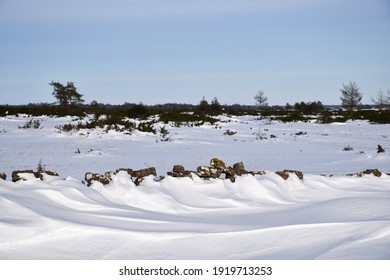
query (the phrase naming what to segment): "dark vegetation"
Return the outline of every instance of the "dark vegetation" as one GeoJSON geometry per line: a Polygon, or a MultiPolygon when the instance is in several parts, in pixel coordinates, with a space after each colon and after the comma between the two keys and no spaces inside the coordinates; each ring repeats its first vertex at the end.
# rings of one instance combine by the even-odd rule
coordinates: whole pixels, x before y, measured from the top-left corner
{"type": "MultiPolygon", "coordinates": [[[[65,85],[52,81],[49,85],[53,87],[52,95],[56,98],[56,102],[52,104],[45,103],[22,105],[18,106],[0,105],[0,116],[24,114],[34,117],[45,115],[50,116],[73,116],[81,118],[88,116],[93,116],[89,121],[63,125],[59,129],[65,131],[77,130],[85,128],[89,129],[97,127],[132,132],[133,128],[145,132],[158,133],[153,125],[158,121],[175,126],[198,126],[208,123],[213,124],[220,120],[216,116],[223,114],[230,115],[251,115],[272,120],[279,120],[284,122],[299,121],[310,121],[314,120],[321,123],[344,122],[348,120],[365,119],[374,123],[390,123],[390,91],[386,97],[382,90],[373,100],[375,106],[364,106],[360,103],[362,95],[356,83],[343,84],[341,91],[341,106],[326,107],[320,101],[312,102],[298,102],[293,105],[287,104],[283,106],[268,106],[267,98],[262,90],[255,97],[257,106],[248,106],[236,104],[232,105],[221,105],[216,97],[209,103],[203,96],[198,105],[184,104],[167,104],[150,106],[143,104],[126,103],[119,105],[102,104],[93,100],[89,105],[83,104],[83,95],[78,92],[73,82],[69,82],[65,85]],[[145,120],[137,125],[128,119],[145,120]]],[[[40,120],[31,120],[19,128],[40,128],[40,120]]]]}
{"type": "MultiPolygon", "coordinates": [[[[390,123],[390,109],[379,109],[372,106],[362,106],[358,109],[352,110],[345,110],[338,106],[331,107],[322,105],[321,102],[298,102],[294,105],[278,106],[271,106],[260,108],[256,106],[240,105],[236,104],[232,105],[225,105],[209,104],[203,99],[199,105],[181,104],[174,104],[152,105],[126,103],[122,105],[115,105],[92,103],[88,105],[81,104],[65,106],[49,104],[7,105],[0,105],[0,116],[26,114],[32,117],[38,117],[43,115],[52,116],[73,116],[82,118],[88,115],[92,115],[95,117],[85,124],[79,124],[78,129],[85,128],[104,127],[105,125],[117,127],[122,125],[128,130],[134,129],[134,124],[129,122],[126,118],[143,120],[147,120],[151,119],[176,126],[198,126],[208,123],[213,124],[219,120],[216,116],[221,114],[232,115],[251,115],[272,120],[279,120],[284,122],[299,121],[305,122],[315,120],[320,123],[344,122],[348,120],[367,120],[373,123],[390,123]]],[[[31,123],[26,123],[26,127],[20,128],[39,128],[38,120],[31,123]]],[[[151,131],[150,123],[141,125],[140,130],[145,131],[151,131]]],[[[64,127],[64,130],[71,130],[71,127],[64,127]]]]}

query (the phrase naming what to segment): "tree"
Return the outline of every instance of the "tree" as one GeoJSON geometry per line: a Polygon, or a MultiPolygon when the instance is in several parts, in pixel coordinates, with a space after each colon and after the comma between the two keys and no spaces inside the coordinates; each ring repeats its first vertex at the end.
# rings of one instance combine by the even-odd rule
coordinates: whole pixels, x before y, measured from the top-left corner
{"type": "Polygon", "coordinates": [[[53,86],[53,91],[52,95],[57,99],[57,103],[62,106],[75,105],[83,103],[84,101],[82,98],[83,95],[77,92],[77,88],[75,87],[74,82],[67,82],[67,85],[65,86],[59,82],[56,82],[52,81],[49,85],[53,86]]]}
{"type": "Polygon", "coordinates": [[[217,98],[215,96],[210,105],[210,109],[213,111],[219,111],[223,108],[222,107],[217,98]]]}
{"type": "Polygon", "coordinates": [[[204,111],[208,110],[210,105],[209,104],[205,98],[204,95],[198,106],[198,108],[200,111],[204,111]]]}
{"type": "Polygon", "coordinates": [[[343,84],[343,88],[341,89],[340,90],[342,95],[340,98],[342,102],[341,106],[351,111],[361,105],[361,102],[363,95],[359,90],[358,86],[355,82],[351,82],[347,85],[343,84]]]}
{"type": "Polygon", "coordinates": [[[145,118],[148,114],[148,108],[141,102],[138,104],[136,104],[131,107],[127,112],[127,116],[131,118],[145,118]]]}
{"type": "Polygon", "coordinates": [[[303,102],[297,103],[299,102],[295,103],[294,108],[295,110],[300,112],[304,114],[317,114],[325,109],[320,101],[314,102],[310,102],[306,103],[302,101],[303,102]]]}
{"type": "Polygon", "coordinates": [[[264,91],[260,90],[255,96],[254,98],[256,102],[256,104],[260,107],[268,106],[267,100],[268,102],[268,97],[266,97],[264,91]]]}
{"type": "Polygon", "coordinates": [[[99,106],[99,105],[98,101],[94,100],[92,102],[91,100],[90,106],[96,108],[99,106]]]}
{"type": "Polygon", "coordinates": [[[371,99],[374,104],[380,109],[382,109],[389,106],[390,104],[390,93],[389,89],[387,92],[387,96],[385,95],[383,90],[381,89],[379,89],[378,93],[375,98],[373,98],[371,99]]]}

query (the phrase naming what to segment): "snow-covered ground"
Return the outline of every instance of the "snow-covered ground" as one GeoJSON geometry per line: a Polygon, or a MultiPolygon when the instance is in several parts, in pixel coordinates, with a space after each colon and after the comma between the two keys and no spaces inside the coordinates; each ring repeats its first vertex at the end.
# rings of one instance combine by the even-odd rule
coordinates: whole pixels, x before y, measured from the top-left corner
{"type": "Polygon", "coordinates": [[[221,116],[218,124],[195,127],[174,127],[166,124],[171,141],[161,142],[161,136],[136,131],[131,135],[99,129],[69,133],[59,132],[55,126],[78,122],[71,117],[61,118],[37,117],[41,123],[40,129],[17,129],[32,118],[25,116],[0,118],[0,172],[7,172],[8,181],[0,180],[0,259],[390,259],[390,176],[384,174],[380,177],[369,175],[357,178],[344,175],[375,167],[385,172],[390,173],[390,125],[376,125],[363,121],[330,124],[302,123],[285,123],[258,119],[252,116],[233,117],[221,116]],[[89,188],[81,182],[88,171],[101,173],[122,168],[140,169],[149,166],[156,167],[158,175],[164,175],[176,164],[184,165],[188,170],[196,170],[197,165],[209,165],[210,158],[219,157],[228,164],[243,161],[247,170],[266,170],[266,175],[245,175],[237,178],[235,183],[220,179],[209,180],[167,177],[160,182],[149,176],[137,188],[125,172],[118,173],[111,184],[104,186],[96,182],[89,188]],[[43,181],[32,178],[12,184],[10,177],[12,170],[35,169],[40,161],[49,170],[59,172],[59,177],[45,176],[43,181]],[[292,174],[286,181],[272,171],[295,168],[305,173],[303,180],[292,174]],[[377,154],[376,148],[379,143],[385,149],[385,153],[377,154]],[[225,135],[227,130],[236,132],[233,136],[225,135]],[[343,151],[348,146],[354,150],[343,151]]]}

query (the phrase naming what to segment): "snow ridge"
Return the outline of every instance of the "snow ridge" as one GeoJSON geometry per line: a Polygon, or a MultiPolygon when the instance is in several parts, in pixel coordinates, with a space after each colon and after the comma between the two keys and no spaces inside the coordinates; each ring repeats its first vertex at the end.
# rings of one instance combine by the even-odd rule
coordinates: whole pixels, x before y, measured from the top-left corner
{"type": "Polygon", "coordinates": [[[32,179],[15,183],[0,180],[0,202],[1,208],[0,231],[4,233],[0,238],[0,259],[206,259],[390,259],[390,176],[386,175],[379,177],[368,175],[360,178],[338,177],[329,178],[316,175],[306,175],[303,181],[294,175],[285,180],[273,172],[261,176],[243,175],[233,183],[229,180],[214,179],[210,181],[168,177],[159,182],[153,181],[153,176],[149,176],[137,187],[126,172],[116,174],[111,184],[104,186],[96,181],[89,189],[78,180],[69,177],[65,180],[47,176],[43,181],[32,179]]]}

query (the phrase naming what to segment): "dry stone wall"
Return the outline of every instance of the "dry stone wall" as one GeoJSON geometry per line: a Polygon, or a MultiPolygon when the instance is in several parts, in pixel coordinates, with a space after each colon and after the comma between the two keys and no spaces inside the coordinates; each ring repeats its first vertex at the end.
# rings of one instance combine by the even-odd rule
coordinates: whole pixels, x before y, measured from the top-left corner
{"type": "MultiPolygon", "coordinates": [[[[231,167],[222,160],[217,158],[212,158],[209,165],[197,167],[196,171],[186,170],[184,166],[180,165],[174,165],[171,171],[167,172],[167,176],[179,178],[191,178],[197,176],[205,180],[218,179],[228,179],[234,183],[237,177],[249,174],[254,176],[267,174],[265,171],[248,171],[246,170],[243,162],[237,162],[231,167]]],[[[137,170],[129,168],[120,168],[115,171],[109,171],[102,174],[90,172],[85,173],[84,182],[87,186],[91,186],[95,182],[99,182],[104,185],[110,184],[113,180],[113,176],[121,172],[126,172],[130,177],[134,184],[138,186],[142,183],[145,177],[153,176],[156,181],[164,180],[165,176],[161,176],[157,177],[157,172],[155,166],[137,170]]],[[[54,176],[60,176],[56,172],[44,170],[32,171],[34,170],[14,170],[11,176],[13,182],[27,179],[29,174],[38,179],[43,180],[45,175],[54,176]]],[[[284,169],[286,170],[276,171],[275,174],[279,175],[282,179],[287,180],[292,174],[301,180],[304,180],[304,175],[301,171],[284,169]]],[[[352,176],[361,177],[365,175],[371,175],[379,177],[383,174],[379,169],[368,169],[357,173],[345,174],[348,176],[352,176]]],[[[7,175],[0,171],[0,180],[7,180],[7,175]]]]}

